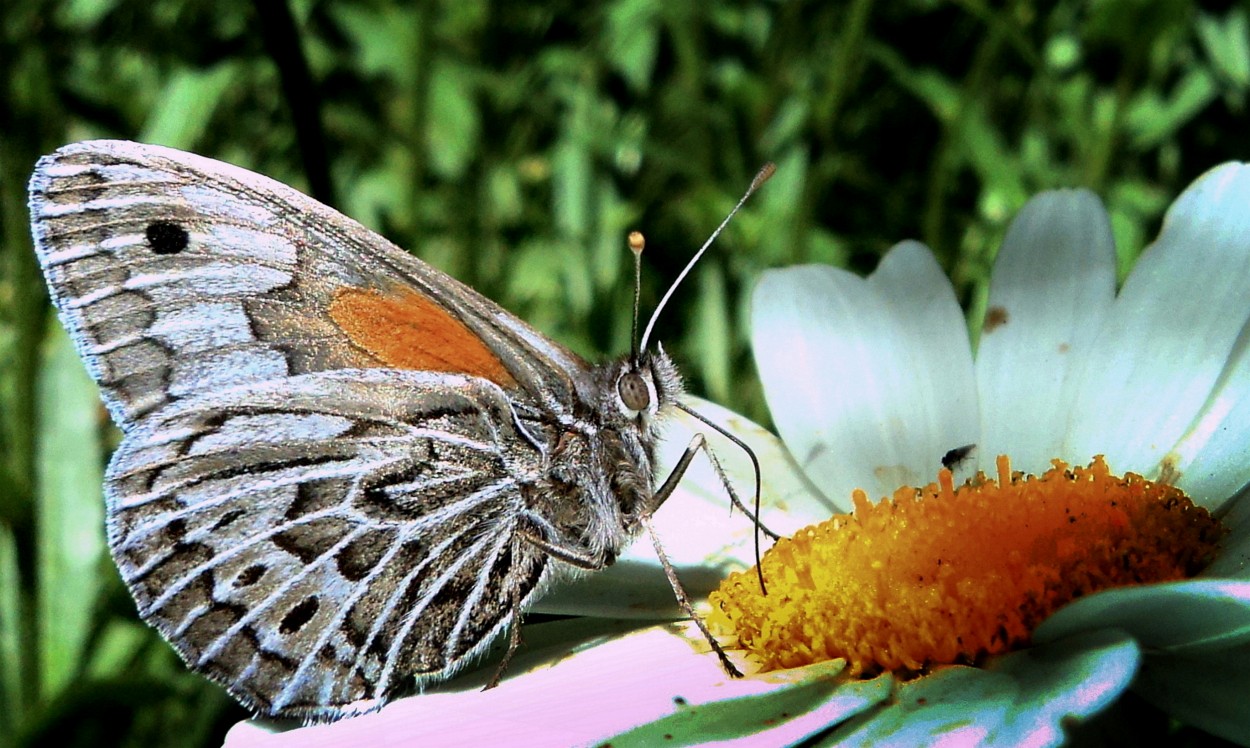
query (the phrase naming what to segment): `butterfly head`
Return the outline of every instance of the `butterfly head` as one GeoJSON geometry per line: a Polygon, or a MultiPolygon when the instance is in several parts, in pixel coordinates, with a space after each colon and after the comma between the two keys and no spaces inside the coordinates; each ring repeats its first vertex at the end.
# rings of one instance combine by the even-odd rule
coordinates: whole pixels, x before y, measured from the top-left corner
{"type": "Polygon", "coordinates": [[[604,388],[605,403],[603,411],[618,414],[623,423],[633,424],[642,434],[652,434],[660,417],[673,404],[683,391],[681,377],[672,361],[660,346],[655,352],[646,352],[623,359],[613,364],[608,371],[608,386],[604,388]]]}

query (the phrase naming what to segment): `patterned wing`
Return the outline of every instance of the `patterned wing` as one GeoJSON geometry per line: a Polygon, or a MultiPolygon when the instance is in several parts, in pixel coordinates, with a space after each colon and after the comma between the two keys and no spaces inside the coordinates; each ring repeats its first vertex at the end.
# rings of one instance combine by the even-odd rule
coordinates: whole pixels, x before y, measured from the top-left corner
{"type": "Polygon", "coordinates": [[[116,141],[71,144],[40,160],[30,184],[32,231],[52,298],[125,437],[109,468],[107,486],[110,549],[145,618],[160,630],[191,666],[225,685],[242,702],[268,714],[331,718],[385,698],[411,677],[446,675],[484,645],[546,574],[547,557],[514,538],[516,518],[565,422],[587,396],[590,376],[586,363],[465,286],[416,260],[353,221],[273,180],[215,161],[166,148],[116,141]]]}
{"type": "Polygon", "coordinates": [[[515,429],[509,403],[500,389],[479,379],[453,375],[368,369],[306,374],[284,380],[234,388],[216,397],[184,400],[160,412],[129,433],[114,456],[107,477],[110,546],[143,617],[166,636],[190,666],[222,684],[241,702],[266,714],[327,719],[366,709],[417,677],[446,675],[483,647],[504,624],[517,599],[526,600],[547,573],[547,556],[513,537],[535,451],[515,429]]]}
{"type": "Polygon", "coordinates": [[[355,222],[280,183],[236,167],[172,149],[120,141],[91,141],[67,146],[40,160],[30,184],[30,206],[37,253],[56,305],[117,423],[124,429],[170,403],[232,386],[336,369],[383,367],[470,374],[488,379],[554,416],[566,414],[589,387],[586,363],[464,285],[408,255],[355,222]]]}

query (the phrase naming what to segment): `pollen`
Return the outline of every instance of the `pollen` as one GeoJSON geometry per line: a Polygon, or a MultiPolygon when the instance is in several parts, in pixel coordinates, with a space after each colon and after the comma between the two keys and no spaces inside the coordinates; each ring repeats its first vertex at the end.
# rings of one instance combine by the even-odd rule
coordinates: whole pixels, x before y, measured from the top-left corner
{"type": "Polygon", "coordinates": [[[897,490],[892,498],[873,504],[859,489],[853,493],[854,510],[779,540],[760,561],[768,593],[763,595],[755,570],[731,574],[711,596],[713,630],[731,637],[767,670],[793,667],[844,657],[853,676],[891,671],[908,678],[938,664],[974,664],[986,657],[1028,645],[1033,628],[1067,602],[1103,589],[1183,579],[1198,573],[1213,559],[1224,530],[1205,508],[1194,505],[1179,489],[1132,474],[1113,475],[1100,455],[1086,467],[1072,468],[1058,460],[1040,477],[1012,472],[1006,456],[997,458],[997,480],[982,475],[956,488],[950,470],[940,470],[937,484],[897,490]]]}

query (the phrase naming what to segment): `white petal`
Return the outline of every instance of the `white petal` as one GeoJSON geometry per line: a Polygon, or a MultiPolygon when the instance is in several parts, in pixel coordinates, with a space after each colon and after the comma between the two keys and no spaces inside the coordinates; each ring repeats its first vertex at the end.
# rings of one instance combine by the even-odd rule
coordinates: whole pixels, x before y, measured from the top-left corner
{"type": "Polygon", "coordinates": [[[871,369],[888,347],[883,329],[890,327],[886,303],[868,290],[864,280],[839,269],[812,265],[765,272],[752,292],[752,348],[772,418],[789,450],[820,490],[844,511],[851,509],[850,490],[873,480],[869,464],[882,456],[877,445],[884,441],[874,425],[883,396],[868,397],[864,393],[875,379],[871,369]],[[854,429],[846,425],[856,420],[867,423],[854,429]]]}
{"type": "Polygon", "coordinates": [[[1011,676],[1019,686],[1007,722],[992,734],[991,744],[1024,747],[1057,746],[1065,743],[1065,730],[1071,729],[1077,721],[1091,716],[1112,704],[1132,683],[1142,661],[1141,651],[1133,639],[1123,632],[1112,630],[1100,630],[1067,637],[1047,645],[1037,646],[994,659],[988,668],[995,673],[1011,676]]]}
{"type": "Polygon", "coordinates": [[[1228,535],[1222,540],[1219,554],[1209,567],[1203,571],[1203,575],[1214,578],[1221,577],[1250,580],[1250,500],[1244,493],[1226,504],[1221,522],[1228,531],[1228,535]]]}
{"type": "Polygon", "coordinates": [[[1115,296],[1115,248],[1108,217],[1096,195],[1084,190],[1044,192],[1029,201],[1012,222],[994,264],[985,322],[975,360],[981,404],[982,430],[977,454],[979,467],[992,476],[997,455],[1009,454],[1014,469],[1039,474],[1050,468],[1050,460],[1058,456],[1085,463],[1092,455],[1063,455],[1061,450],[1079,380],[1073,366],[1085,357],[1115,296]]]}
{"type": "Polygon", "coordinates": [[[907,337],[906,346],[910,360],[902,363],[906,375],[916,378],[912,388],[918,393],[919,407],[911,413],[906,428],[922,483],[930,481],[940,466],[941,459],[950,449],[980,442],[981,418],[971,350],[964,317],[952,288],[927,247],[915,241],[905,241],[891,248],[867,282],[890,302],[896,315],[899,333],[907,337]]]}
{"type": "Polygon", "coordinates": [[[695,745],[716,748],[794,745],[827,731],[830,726],[846,722],[890,696],[893,676],[885,675],[866,681],[841,679],[833,688],[818,675],[829,663],[815,665],[768,675],[797,678],[795,684],[784,690],[780,688],[758,695],[730,698],[684,709],[605,740],[600,745],[649,747],[663,745],[695,745]]]}
{"type": "Polygon", "coordinates": [[[1136,638],[1146,657],[1134,689],[1166,711],[1198,727],[1244,744],[1250,741],[1250,710],[1245,709],[1247,689],[1250,685],[1250,581],[1200,579],[1191,581],[1108,590],[1080,599],[1058,611],[1034,631],[1034,641],[1047,642],[1076,632],[1108,628],[1121,630],[1136,638]]]}
{"type": "Polygon", "coordinates": [[[906,242],[884,259],[882,277],[865,281],[847,272],[824,266],[803,266],[765,273],[752,296],[752,335],[755,357],[771,412],[784,441],[814,483],[843,510],[849,510],[851,490],[862,487],[874,500],[901,487],[930,481],[939,466],[940,458],[960,437],[935,432],[939,425],[961,422],[959,416],[946,415],[967,407],[967,391],[973,386],[970,357],[965,368],[958,366],[959,349],[968,350],[966,332],[950,285],[926,249],[906,242]],[[917,288],[927,291],[919,299],[894,299],[888,294],[917,288]],[[922,327],[917,313],[946,323],[922,327]],[[933,398],[937,393],[948,393],[944,400],[933,398]]]}
{"type": "Polygon", "coordinates": [[[997,745],[1036,748],[1062,745],[1066,727],[1107,707],[1129,686],[1140,661],[1138,649],[1131,639],[1119,632],[1096,632],[1068,638],[1048,647],[1038,647],[993,659],[987,668],[945,667],[899,687],[894,698],[856,719],[853,725],[833,732],[827,743],[842,746],[934,746],[997,745]]]}
{"type": "Polygon", "coordinates": [[[740,721],[733,734],[748,734],[775,726],[778,745],[797,740],[827,724],[842,721],[890,695],[890,678],[842,690],[832,677],[836,664],[734,679],[727,677],[714,656],[695,652],[686,634],[668,626],[645,629],[584,647],[570,655],[559,657],[541,653],[549,664],[505,679],[497,688],[483,692],[479,681],[396,701],[377,713],[275,735],[241,725],[228,734],[226,748],[258,746],[461,745],[555,746],[595,744],[636,727],[681,714],[698,721],[703,711],[730,708],[727,715],[740,721]],[[816,722],[803,718],[814,712],[816,722]]]}
{"type": "Polygon", "coordinates": [[[1065,454],[1087,455],[1102,453],[1115,472],[1135,471],[1154,477],[1161,462],[1192,423],[1216,382],[1250,310],[1245,297],[1250,278],[1250,166],[1228,163],[1207,173],[1180,196],[1168,213],[1159,240],[1142,255],[1117,298],[1087,362],[1065,454]]]}
{"type": "Polygon", "coordinates": [[[1246,457],[1247,447],[1250,443],[1250,340],[1244,329],[1229,365],[1196,421],[1166,459],[1173,461],[1177,478],[1172,482],[1184,490],[1197,503],[1215,511],[1250,482],[1250,461],[1246,457]]]}
{"type": "Polygon", "coordinates": [[[1188,581],[1109,589],[1077,600],[1054,613],[1034,631],[1034,641],[1043,644],[1074,633],[1105,628],[1118,628],[1134,636],[1149,651],[1187,651],[1221,642],[1220,648],[1233,643],[1250,644],[1250,582],[1222,579],[1198,579],[1188,581]]]}
{"type": "Polygon", "coordinates": [[[979,669],[964,667],[948,667],[901,686],[896,697],[854,725],[834,733],[831,742],[843,748],[870,748],[874,746],[968,746],[987,745],[991,734],[1005,724],[1017,692],[1017,686],[1010,677],[979,669]]]}

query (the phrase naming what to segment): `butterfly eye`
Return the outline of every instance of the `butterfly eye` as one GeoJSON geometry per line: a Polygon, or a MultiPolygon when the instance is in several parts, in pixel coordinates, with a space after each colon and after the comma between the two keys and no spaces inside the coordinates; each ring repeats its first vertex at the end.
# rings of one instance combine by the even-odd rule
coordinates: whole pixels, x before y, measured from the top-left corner
{"type": "Polygon", "coordinates": [[[628,371],[618,381],[618,394],[623,404],[632,412],[640,412],[645,410],[650,406],[651,400],[649,390],[641,374],[635,371],[628,371]]]}

